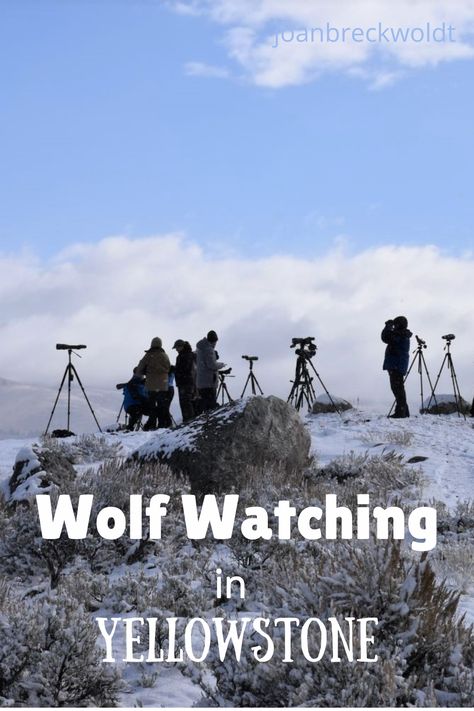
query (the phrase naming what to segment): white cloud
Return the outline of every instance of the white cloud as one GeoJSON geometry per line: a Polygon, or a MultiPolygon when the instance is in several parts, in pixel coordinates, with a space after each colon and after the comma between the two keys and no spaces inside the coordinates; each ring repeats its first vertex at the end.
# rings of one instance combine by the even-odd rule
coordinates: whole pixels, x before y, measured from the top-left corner
{"type": "MultiPolygon", "coordinates": [[[[350,256],[341,245],[320,258],[305,259],[282,255],[250,260],[237,257],[211,257],[178,234],[132,240],[122,237],[107,238],[96,244],[82,244],[61,253],[47,263],[26,255],[0,257],[0,297],[2,301],[0,376],[14,380],[55,385],[65,366],[64,352],[55,351],[55,342],[87,343],[88,347],[77,365],[86,385],[110,387],[127,377],[154,335],[160,335],[169,354],[175,338],[186,338],[193,344],[212,327],[220,334],[219,351],[223,360],[233,366],[238,377],[229,384],[236,396],[242,388],[246,365],[241,358],[242,354],[258,355],[257,374],[266,392],[287,396],[294,365],[294,353],[288,348],[293,336],[315,335],[319,348],[315,363],[328,388],[335,394],[352,398],[359,396],[391,401],[386,375],[381,371],[384,347],[379,338],[385,319],[405,312],[413,331],[429,341],[426,356],[433,375],[438,371],[443,356],[441,335],[452,331],[457,335],[453,352],[463,396],[472,397],[472,361],[474,284],[472,255],[464,258],[447,257],[434,247],[381,247],[350,256]]],[[[417,374],[413,374],[410,390],[415,405],[418,397],[417,374]]],[[[440,389],[450,391],[451,386],[447,373],[440,389]]]]}
{"type": "Polygon", "coordinates": [[[310,0],[193,0],[189,3],[179,2],[180,12],[187,5],[195,12],[203,13],[222,28],[224,43],[230,56],[238,62],[255,84],[274,88],[309,82],[324,72],[337,71],[352,73],[352,69],[365,69],[364,75],[371,75],[370,84],[375,87],[387,86],[402,74],[400,70],[434,66],[441,62],[468,59],[474,57],[474,0],[381,0],[310,0]],[[344,42],[280,42],[278,47],[274,48],[276,33],[298,31],[330,25],[337,28],[347,27],[368,29],[381,23],[384,27],[403,28],[425,27],[428,22],[434,27],[452,26],[451,41],[438,42],[430,41],[386,42],[355,42],[348,39],[344,42]]]}
{"type": "Polygon", "coordinates": [[[185,66],[185,73],[189,76],[197,76],[215,78],[225,78],[229,77],[229,72],[226,68],[212,65],[201,62],[188,62],[185,66]]]}

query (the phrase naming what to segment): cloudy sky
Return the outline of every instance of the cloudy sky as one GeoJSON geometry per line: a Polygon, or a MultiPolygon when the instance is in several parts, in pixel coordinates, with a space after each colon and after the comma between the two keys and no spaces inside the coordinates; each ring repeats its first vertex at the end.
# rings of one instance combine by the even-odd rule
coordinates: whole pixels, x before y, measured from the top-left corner
{"type": "Polygon", "coordinates": [[[236,371],[235,391],[241,386],[241,353],[257,353],[264,390],[286,394],[294,358],[288,346],[292,336],[316,335],[319,348],[316,365],[331,391],[351,397],[387,398],[386,376],[380,371],[383,348],[378,336],[386,318],[405,312],[414,331],[428,340],[427,359],[436,374],[443,356],[441,335],[452,331],[461,389],[472,398],[474,361],[472,304],[474,300],[472,167],[474,155],[473,114],[474,0],[358,0],[181,0],[0,0],[1,161],[0,188],[0,376],[18,381],[54,383],[64,365],[53,345],[58,341],[84,341],[89,347],[80,366],[88,381],[106,387],[127,376],[153,335],[161,335],[168,350],[177,336],[194,342],[212,327],[220,333],[220,354],[236,371]],[[344,41],[310,41],[312,28],[326,30],[361,29],[344,41]],[[409,33],[407,41],[392,41],[398,30],[409,33]],[[428,41],[428,25],[440,40],[428,41]]]}

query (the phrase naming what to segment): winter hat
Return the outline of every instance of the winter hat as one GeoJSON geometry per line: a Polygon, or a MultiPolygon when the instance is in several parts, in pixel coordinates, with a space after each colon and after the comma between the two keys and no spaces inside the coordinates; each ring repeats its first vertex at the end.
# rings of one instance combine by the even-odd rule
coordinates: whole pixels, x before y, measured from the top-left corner
{"type": "Polygon", "coordinates": [[[210,330],[207,335],[207,340],[212,343],[216,343],[218,341],[218,337],[216,332],[214,330],[210,330]]]}
{"type": "Polygon", "coordinates": [[[182,347],[186,344],[185,343],[182,339],[177,339],[174,344],[172,348],[175,349],[177,349],[178,347],[182,347]]]}
{"type": "Polygon", "coordinates": [[[408,325],[407,317],[403,316],[397,316],[394,320],[394,326],[399,329],[406,329],[408,325]]]}
{"type": "Polygon", "coordinates": [[[161,348],[162,346],[162,342],[161,338],[157,337],[154,337],[151,342],[150,348],[152,349],[157,348],[161,348]]]}

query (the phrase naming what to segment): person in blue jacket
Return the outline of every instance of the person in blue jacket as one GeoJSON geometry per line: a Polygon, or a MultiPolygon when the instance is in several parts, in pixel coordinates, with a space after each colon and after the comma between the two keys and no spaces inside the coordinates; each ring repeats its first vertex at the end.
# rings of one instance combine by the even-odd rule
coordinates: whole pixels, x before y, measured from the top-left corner
{"type": "Polygon", "coordinates": [[[123,404],[124,409],[128,416],[128,420],[127,429],[131,431],[134,430],[141,417],[144,415],[149,416],[149,394],[145,384],[145,377],[135,373],[129,382],[123,387],[123,395],[124,399],[123,404]]]}
{"type": "Polygon", "coordinates": [[[408,322],[406,316],[397,316],[395,319],[386,321],[385,326],[381,334],[382,341],[387,344],[383,366],[383,369],[388,371],[390,380],[390,385],[396,400],[396,407],[394,413],[391,417],[398,418],[404,418],[409,417],[409,409],[407,404],[406,395],[404,384],[404,377],[407,373],[409,362],[410,344],[410,340],[412,333],[408,328],[408,322]]]}

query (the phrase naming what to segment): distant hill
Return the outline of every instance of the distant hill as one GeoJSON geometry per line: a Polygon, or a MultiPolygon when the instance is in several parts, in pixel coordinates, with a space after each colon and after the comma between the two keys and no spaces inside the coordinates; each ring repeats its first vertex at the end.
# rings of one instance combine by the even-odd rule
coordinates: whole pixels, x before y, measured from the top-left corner
{"type": "MultiPolygon", "coordinates": [[[[46,427],[57,393],[57,388],[22,383],[0,378],[0,439],[19,436],[35,436],[43,432],[46,427]]],[[[106,427],[115,422],[121,403],[121,395],[117,390],[87,389],[86,391],[101,427],[106,427]]],[[[71,429],[77,434],[98,430],[78,384],[73,382],[71,393],[71,429]]],[[[66,403],[67,393],[65,385],[50,428],[66,428],[67,416],[67,408],[66,403]]]]}

